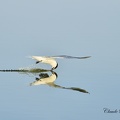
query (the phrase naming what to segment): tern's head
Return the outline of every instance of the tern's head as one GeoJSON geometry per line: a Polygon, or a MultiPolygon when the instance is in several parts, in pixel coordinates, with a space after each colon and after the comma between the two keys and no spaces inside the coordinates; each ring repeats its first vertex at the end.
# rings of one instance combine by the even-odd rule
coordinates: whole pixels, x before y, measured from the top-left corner
{"type": "Polygon", "coordinates": [[[58,67],[58,63],[57,62],[56,66],[52,67],[52,70],[56,69],[58,67]]]}

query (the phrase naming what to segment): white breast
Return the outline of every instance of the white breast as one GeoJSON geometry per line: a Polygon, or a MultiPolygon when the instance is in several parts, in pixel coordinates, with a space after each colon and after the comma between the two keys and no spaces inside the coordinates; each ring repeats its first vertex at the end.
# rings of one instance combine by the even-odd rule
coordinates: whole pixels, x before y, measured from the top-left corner
{"type": "Polygon", "coordinates": [[[55,59],[50,57],[42,57],[36,56],[32,56],[32,58],[40,62],[48,64],[52,66],[52,68],[55,68],[57,65],[57,63],[55,59]]]}
{"type": "Polygon", "coordinates": [[[55,74],[52,74],[52,75],[46,78],[42,78],[38,80],[33,82],[34,83],[30,83],[30,85],[35,85],[48,84],[54,82],[56,79],[57,78],[55,74]]]}

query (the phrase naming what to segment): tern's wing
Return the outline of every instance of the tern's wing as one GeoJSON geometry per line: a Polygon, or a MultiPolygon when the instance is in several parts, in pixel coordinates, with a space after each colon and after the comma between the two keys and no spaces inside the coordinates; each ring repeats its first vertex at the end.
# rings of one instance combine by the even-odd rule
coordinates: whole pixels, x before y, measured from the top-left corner
{"type": "Polygon", "coordinates": [[[69,87],[71,88],[63,88],[66,89],[72,90],[85,93],[89,93],[90,94],[89,92],[84,89],[73,87],[69,87]]]}
{"type": "Polygon", "coordinates": [[[63,58],[68,59],[84,59],[92,57],[90,56],[79,57],[71,56],[64,55],[60,55],[58,56],[50,56],[53,58],[61,58],[65,59],[63,58]]]}
{"type": "Polygon", "coordinates": [[[73,87],[65,87],[58,85],[53,82],[52,83],[48,83],[49,86],[56,88],[66,89],[76,91],[86,93],[90,93],[84,89],[73,87]]]}

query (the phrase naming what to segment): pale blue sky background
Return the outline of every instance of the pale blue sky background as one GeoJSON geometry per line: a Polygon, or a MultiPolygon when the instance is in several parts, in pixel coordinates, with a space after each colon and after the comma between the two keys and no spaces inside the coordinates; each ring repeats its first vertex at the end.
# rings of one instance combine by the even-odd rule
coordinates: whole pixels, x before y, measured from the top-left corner
{"type": "Polygon", "coordinates": [[[83,88],[90,92],[90,95],[71,91],[50,88],[46,86],[30,87],[28,86],[30,82],[34,81],[35,78],[30,76],[13,73],[0,73],[0,93],[1,97],[0,108],[0,119],[8,120],[9,119],[15,120],[16,119],[27,119],[31,120],[36,119],[64,120],[69,119],[69,120],[78,119],[97,119],[119,119],[120,114],[105,114],[103,111],[104,106],[112,110],[120,108],[119,100],[120,101],[119,93],[120,89],[119,87],[120,81],[120,27],[120,0],[103,0],[99,1],[91,0],[36,0],[5,0],[0,2],[0,54],[1,56],[0,69],[14,69],[22,67],[26,67],[34,63],[35,61],[27,58],[26,56],[35,55],[57,55],[64,54],[76,56],[84,56],[88,55],[92,56],[90,59],[79,61],[58,60],[59,64],[59,68],[55,71],[58,73],[59,77],[56,83],[67,87],[73,86],[83,88]]]}

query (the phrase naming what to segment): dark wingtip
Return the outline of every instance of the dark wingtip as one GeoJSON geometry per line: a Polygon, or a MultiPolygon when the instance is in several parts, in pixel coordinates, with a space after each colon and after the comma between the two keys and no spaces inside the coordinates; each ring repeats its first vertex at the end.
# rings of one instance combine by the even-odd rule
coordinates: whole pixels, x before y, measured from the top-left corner
{"type": "Polygon", "coordinates": [[[83,59],[92,57],[90,56],[85,56],[87,57],[82,57],[83,59]]]}
{"type": "Polygon", "coordinates": [[[40,61],[36,61],[36,64],[40,63],[38,62],[40,61]]]}
{"type": "Polygon", "coordinates": [[[93,56],[88,56],[88,58],[92,57],[93,56]]]}

